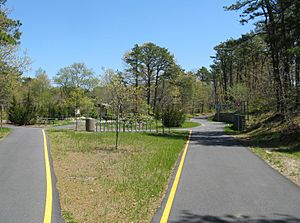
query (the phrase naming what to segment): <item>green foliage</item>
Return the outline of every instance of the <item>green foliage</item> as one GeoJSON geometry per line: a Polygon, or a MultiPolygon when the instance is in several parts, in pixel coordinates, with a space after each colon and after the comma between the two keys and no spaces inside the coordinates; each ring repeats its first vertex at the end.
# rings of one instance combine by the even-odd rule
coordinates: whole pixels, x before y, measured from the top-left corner
{"type": "Polygon", "coordinates": [[[200,126],[202,124],[190,121],[186,121],[179,127],[182,128],[192,128],[200,126]]]}
{"type": "Polygon", "coordinates": [[[11,129],[9,128],[2,128],[4,127],[0,128],[0,140],[4,138],[10,133],[11,129]]]}
{"type": "Polygon", "coordinates": [[[165,127],[179,127],[184,123],[185,119],[185,115],[183,111],[176,106],[168,106],[163,110],[162,115],[162,122],[165,127]]]}
{"type": "Polygon", "coordinates": [[[234,128],[233,124],[226,124],[226,126],[224,128],[224,132],[228,134],[233,134],[237,132],[238,131],[234,130],[234,128]]]}
{"type": "Polygon", "coordinates": [[[246,86],[242,84],[237,84],[229,88],[228,93],[234,100],[240,102],[249,100],[248,99],[248,90],[246,86]]]}
{"type": "Polygon", "coordinates": [[[33,102],[32,98],[29,92],[28,92],[25,98],[20,102],[19,103],[15,97],[14,96],[12,102],[8,110],[8,119],[13,123],[19,125],[23,125],[34,124],[36,120],[37,116],[37,109],[33,102]]]}
{"type": "Polygon", "coordinates": [[[98,81],[98,80],[95,76],[94,72],[90,69],[86,67],[87,66],[83,63],[73,63],[72,65],[62,68],[61,68],[57,74],[54,79],[55,83],[57,84],[63,89],[64,93],[68,94],[73,89],[81,88],[87,90],[91,90],[97,85],[98,81]]]}
{"type": "Polygon", "coordinates": [[[64,219],[66,223],[78,223],[74,218],[72,213],[67,211],[62,211],[62,214],[64,219]]]}
{"type": "Polygon", "coordinates": [[[14,45],[19,43],[19,38],[20,40],[21,33],[19,29],[21,25],[21,22],[18,20],[14,20],[9,18],[8,15],[7,11],[8,11],[5,7],[6,0],[1,0],[0,2],[0,43],[1,45],[10,44],[14,45]]]}
{"type": "Polygon", "coordinates": [[[89,117],[97,119],[99,116],[99,115],[95,107],[93,107],[89,114],[89,117]]]}

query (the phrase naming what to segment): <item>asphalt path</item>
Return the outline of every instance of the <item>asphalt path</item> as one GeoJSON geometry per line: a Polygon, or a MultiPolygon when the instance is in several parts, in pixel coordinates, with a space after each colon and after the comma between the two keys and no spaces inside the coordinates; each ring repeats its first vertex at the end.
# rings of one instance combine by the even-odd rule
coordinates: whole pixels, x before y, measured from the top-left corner
{"type": "MultiPolygon", "coordinates": [[[[191,138],[180,179],[171,210],[168,221],[175,223],[179,222],[196,223],[204,222],[217,223],[235,223],[239,222],[280,223],[286,222],[291,223],[300,223],[300,188],[273,169],[248,149],[242,146],[235,140],[231,137],[224,134],[224,124],[212,122],[200,118],[193,120],[202,124],[202,126],[194,128],[191,138]]],[[[153,218],[153,222],[159,222],[164,210],[169,191],[168,192],[161,207],[153,218]]]]}
{"type": "MultiPolygon", "coordinates": [[[[42,129],[38,128],[20,127],[13,127],[12,131],[5,139],[0,141],[0,222],[7,223],[36,223],[42,223],[44,219],[45,204],[46,198],[46,181],[45,168],[44,145],[42,129]]],[[[51,165],[53,194],[52,217],[52,223],[58,223],[63,222],[61,216],[58,193],[55,188],[56,179],[51,165]]]]}

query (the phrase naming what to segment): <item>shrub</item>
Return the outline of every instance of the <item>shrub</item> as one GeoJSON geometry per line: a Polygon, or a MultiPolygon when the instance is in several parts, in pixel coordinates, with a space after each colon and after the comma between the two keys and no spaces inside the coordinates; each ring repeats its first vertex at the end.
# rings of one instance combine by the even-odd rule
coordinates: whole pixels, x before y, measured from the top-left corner
{"type": "Polygon", "coordinates": [[[37,116],[37,109],[33,102],[32,98],[31,97],[29,92],[24,99],[20,102],[19,103],[15,97],[14,96],[12,102],[8,110],[8,117],[9,121],[15,124],[19,125],[23,125],[34,124],[36,120],[37,116]]]}
{"type": "Polygon", "coordinates": [[[185,115],[183,110],[178,108],[177,106],[167,106],[162,112],[162,123],[164,126],[165,127],[179,127],[184,123],[185,119],[185,115]]]}

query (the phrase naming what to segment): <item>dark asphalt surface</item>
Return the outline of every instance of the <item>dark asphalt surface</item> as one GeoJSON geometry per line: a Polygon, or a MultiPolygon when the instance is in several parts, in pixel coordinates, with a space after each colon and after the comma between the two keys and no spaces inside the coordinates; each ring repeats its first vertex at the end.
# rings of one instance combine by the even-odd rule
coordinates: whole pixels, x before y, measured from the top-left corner
{"type": "MultiPolygon", "coordinates": [[[[262,160],[255,155],[248,149],[242,146],[230,136],[226,136],[223,132],[224,124],[220,123],[210,122],[204,119],[195,119],[195,121],[202,123],[201,127],[194,128],[181,176],[169,218],[169,222],[175,223],[179,222],[198,223],[202,222],[219,223],[235,223],[239,222],[280,223],[286,222],[291,223],[300,223],[300,188],[270,167],[262,160]]],[[[165,200],[153,219],[153,222],[159,222],[165,204],[165,200]]]]}
{"type": "MultiPolygon", "coordinates": [[[[36,223],[43,223],[46,194],[46,181],[45,170],[44,151],[42,130],[38,128],[14,127],[12,131],[5,139],[0,141],[0,222],[7,223],[36,223]]],[[[55,188],[55,179],[52,169],[53,197],[52,223],[58,223],[62,222],[60,214],[60,209],[58,197],[58,194],[55,188]]]]}

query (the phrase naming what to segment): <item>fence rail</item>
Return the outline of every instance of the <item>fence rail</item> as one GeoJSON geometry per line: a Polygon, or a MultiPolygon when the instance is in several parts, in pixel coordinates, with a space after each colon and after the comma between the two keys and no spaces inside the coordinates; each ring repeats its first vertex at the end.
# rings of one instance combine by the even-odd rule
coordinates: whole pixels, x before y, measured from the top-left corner
{"type": "Polygon", "coordinates": [[[96,124],[96,131],[99,132],[111,132],[116,131],[117,128],[121,132],[151,132],[156,130],[156,123],[153,121],[148,121],[144,122],[140,121],[141,122],[135,121],[119,121],[118,126],[117,126],[116,121],[107,120],[105,121],[98,121],[96,124]]]}

